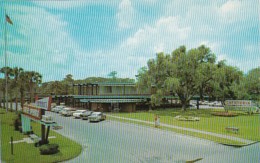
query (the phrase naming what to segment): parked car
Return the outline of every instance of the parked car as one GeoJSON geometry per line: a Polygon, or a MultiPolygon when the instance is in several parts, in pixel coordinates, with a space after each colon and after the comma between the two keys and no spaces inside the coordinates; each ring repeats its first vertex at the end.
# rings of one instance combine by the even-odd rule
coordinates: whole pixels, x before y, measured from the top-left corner
{"type": "Polygon", "coordinates": [[[216,101],[208,103],[209,106],[217,106],[221,107],[222,105],[222,103],[218,101],[216,101]]]}
{"type": "Polygon", "coordinates": [[[106,118],[106,115],[101,112],[93,112],[88,118],[90,122],[97,122],[103,120],[107,119],[106,118]]]}
{"type": "Polygon", "coordinates": [[[78,110],[74,112],[73,115],[74,118],[80,118],[82,114],[86,112],[88,110],[78,110]]]}
{"type": "Polygon", "coordinates": [[[41,121],[45,123],[55,123],[52,116],[48,115],[42,115],[42,117],[41,121]]]}
{"type": "Polygon", "coordinates": [[[66,116],[72,116],[73,114],[76,110],[76,109],[68,107],[65,107],[65,109],[64,107],[60,113],[61,115],[66,116]]]}
{"type": "Polygon", "coordinates": [[[65,107],[66,106],[57,106],[53,108],[52,107],[51,111],[57,113],[65,107]]]}
{"type": "Polygon", "coordinates": [[[88,117],[94,112],[92,111],[87,111],[85,112],[80,115],[81,117],[81,119],[86,120],[88,120],[88,117]]]}

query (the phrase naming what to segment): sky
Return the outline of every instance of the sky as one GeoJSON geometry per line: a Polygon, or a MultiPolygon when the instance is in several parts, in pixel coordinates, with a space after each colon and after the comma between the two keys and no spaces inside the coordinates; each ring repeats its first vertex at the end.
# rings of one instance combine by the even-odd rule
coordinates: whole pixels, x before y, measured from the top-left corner
{"type": "Polygon", "coordinates": [[[117,77],[130,78],[134,79],[141,67],[146,66],[149,59],[154,58],[158,52],[170,53],[181,45],[185,45],[187,49],[196,48],[203,44],[210,48],[217,57],[217,61],[225,59],[228,65],[236,66],[245,73],[252,69],[260,66],[259,17],[259,0],[198,0],[194,1],[190,0],[115,0],[111,1],[105,0],[34,0],[28,1],[8,0],[0,0],[0,14],[2,18],[0,22],[0,67],[4,67],[5,63],[4,53],[5,11],[13,22],[13,25],[6,23],[7,39],[7,67],[21,67],[27,71],[36,71],[43,75],[43,82],[63,79],[68,74],[72,74],[74,79],[83,79],[94,76],[99,77],[107,77],[111,71],[117,71],[117,77]]]}

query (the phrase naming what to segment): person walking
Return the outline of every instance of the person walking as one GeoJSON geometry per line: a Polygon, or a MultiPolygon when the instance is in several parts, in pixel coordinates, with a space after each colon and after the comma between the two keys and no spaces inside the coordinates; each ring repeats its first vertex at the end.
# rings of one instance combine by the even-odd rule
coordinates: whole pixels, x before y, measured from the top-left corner
{"type": "Polygon", "coordinates": [[[155,127],[159,127],[160,125],[160,117],[157,115],[155,115],[155,127]]]}

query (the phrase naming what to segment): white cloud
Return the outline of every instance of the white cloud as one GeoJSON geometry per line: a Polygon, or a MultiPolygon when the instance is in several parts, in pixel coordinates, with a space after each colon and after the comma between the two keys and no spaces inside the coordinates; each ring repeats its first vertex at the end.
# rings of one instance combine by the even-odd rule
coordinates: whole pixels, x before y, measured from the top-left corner
{"type": "Polygon", "coordinates": [[[232,22],[236,20],[237,16],[241,10],[242,4],[241,6],[241,1],[235,0],[230,0],[228,1],[222,5],[219,9],[219,14],[221,19],[228,22],[232,22]]]}
{"type": "Polygon", "coordinates": [[[208,41],[204,41],[200,42],[197,46],[204,45],[208,47],[209,47],[212,52],[219,52],[220,51],[220,47],[221,47],[220,43],[208,41]]]}
{"type": "Polygon", "coordinates": [[[121,46],[123,48],[132,49],[133,54],[134,53],[138,53],[144,55],[147,53],[150,55],[156,53],[154,52],[163,51],[169,51],[173,50],[173,48],[177,47],[185,42],[188,37],[191,30],[190,27],[184,27],[180,26],[180,21],[179,17],[162,17],[153,25],[150,26],[146,26],[140,29],[132,36],[127,39],[121,46]]]}
{"type": "Polygon", "coordinates": [[[253,19],[258,19],[259,21],[259,16],[257,17],[255,16],[259,15],[259,1],[255,0],[248,1],[238,0],[228,0],[227,2],[223,4],[217,9],[217,13],[219,16],[220,22],[230,24],[230,23],[239,22],[243,22],[244,24],[248,24],[245,22],[249,21],[249,22],[253,19]]]}
{"type": "Polygon", "coordinates": [[[123,28],[129,28],[133,25],[134,21],[135,11],[130,0],[122,0],[120,4],[119,3],[118,12],[116,16],[118,21],[118,24],[119,28],[125,29],[123,28]]]}
{"type": "Polygon", "coordinates": [[[230,58],[229,60],[228,55],[224,54],[217,54],[217,62],[224,60],[229,61],[230,61],[230,58]]]}
{"type": "Polygon", "coordinates": [[[220,7],[220,11],[224,14],[230,14],[238,11],[241,7],[241,1],[235,0],[229,0],[220,7]]]}

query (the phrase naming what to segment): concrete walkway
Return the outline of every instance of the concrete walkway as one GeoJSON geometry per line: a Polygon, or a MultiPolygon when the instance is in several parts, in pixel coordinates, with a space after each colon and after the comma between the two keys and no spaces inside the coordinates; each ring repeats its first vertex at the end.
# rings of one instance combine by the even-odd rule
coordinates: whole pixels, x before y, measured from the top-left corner
{"type": "MultiPolygon", "coordinates": [[[[24,138],[21,140],[13,141],[13,144],[25,142],[31,144],[29,143],[34,143],[34,142],[31,138],[27,137],[29,138],[24,138]]],[[[50,137],[47,138],[49,139],[57,138],[54,136],[50,136],[50,137]]],[[[10,142],[9,142],[10,144],[12,143],[10,142]]]]}
{"type": "MultiPolygon", "coordinates": [[[[241,142],[247,144],[251,144],[256,142],[254,141],[253,141],[241,138],[231,136],[220,134],[204,131],[199,130],[190,128],[186,128],[172,125],[160,123],[160,126],[176,129],[184,130],[185,131],[189,131],[193,132],[200,133],[213,136],[217,137],[222,138],[228,139],[241,142]]],[[[135,122],[139,122],[143,123],[150,124],[154,125],[154,122],[151,122],[142,120],[127,118],[111,115],[106,115],[109,117],[120,119],[127,120],[135,122]]]]}

